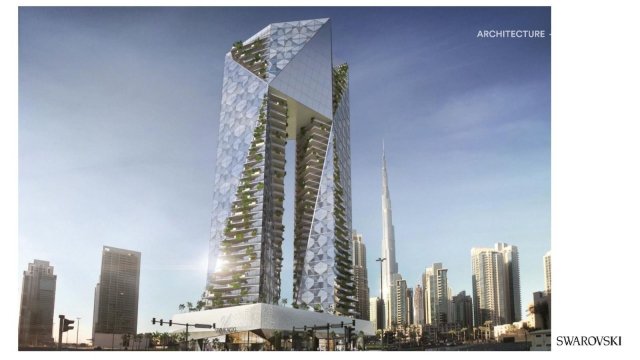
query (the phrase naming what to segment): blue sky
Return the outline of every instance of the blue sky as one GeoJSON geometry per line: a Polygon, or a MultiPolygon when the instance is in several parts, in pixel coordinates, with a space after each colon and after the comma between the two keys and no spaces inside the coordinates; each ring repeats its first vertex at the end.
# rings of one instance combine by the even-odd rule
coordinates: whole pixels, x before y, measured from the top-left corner
{"type": "MultiPolygon", "coordinates": [[[[167,330],[150,325],[150,317],[169,317],[181,302],[197,300],[204,287],[224,54],[234,41],[247,38],[271,22],[328,17],[332,19],[334,59],[350,64],[353,225],[364,237],[368,252],[369,282],[372,295],[378,292],[379,277],[375,260],[381,252],[381,143],[385,139],[399,270],[410,285],[415,285],[425,267],[440,261],[449,269],[449,281],[454,291],[471,290],[470,249],[505,242],[519,246],[523,308],[530,301],[532,292],[543,288],[542,256],[550,247],[550,39],[477,39],[478,29],[542,29],[550,32],[549,8],[130,8],[20,8],[19,25],[19,255],[14,296],[19,297],[22,272],[33,258],[51,261],[58,276],[55,313],[81,318],[80,338],[89,338],[94,288],[99,276],[101,247],[107,245],[142,251],[139,331],[167,330]]],[[[291,239],[288,231],[284,249],[283,296],[291,300],[291,239]]],[[[291,222],[292,197],[288,197],[287,218],[291,222]]]]}

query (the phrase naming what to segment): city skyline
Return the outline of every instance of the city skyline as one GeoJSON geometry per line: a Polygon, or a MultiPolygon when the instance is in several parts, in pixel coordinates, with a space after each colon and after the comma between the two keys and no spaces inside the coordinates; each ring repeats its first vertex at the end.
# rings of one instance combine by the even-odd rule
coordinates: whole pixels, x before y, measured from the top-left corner
{"type": "MultiPolygon", "coordinates": [[[[379,147],[384,137],[391,193],[394,197],[394,224],[399,272],[411,287],[418,283],[422,268],[434,262],[447,263],[450,285],[455,293],[471,290],[469,248],[503,241],[519,245],[523,298],[544,286],[539,258],[549,249],[549,126],[548,113],[549,57],[547,40],[524,42],[480,42],[464,31],[479,26],[524,22],[548,28],[548,9],[389,9],[382,18],[379,9],[275,9],[229,9],[199,12],[167,9],[94,11],[85,9],[21,9],[20,86],[20,266],[27,259],[42,258],[56,264],[61,302],[56,300],[56,312],[90,319],[90,310],[69,294],[85,292],[86,276],[95,282],[98,249],[103,242],[122,247],[129,240],[146,256],[141,271],[141,302],[150,301],[149,309],[141,309],[139,331],[152,331],[149,318],[176,313],[178,304],[199,299],[206,274],[206,255],[207,249],[215,141],[211,141],[216,130],[222,66],[218,61],[234,42],[255,32],[246,22],[231,23],[248,15],[251,23],[265,25],[279,21],[332,17],[334,35],[342,38],[333,51],[351,65],[352,133],[359,134],[352,144],[353,226],[363,232],[370,254],[380,254],[379,170],[379,147]],[[87,255],[79,262],[43,242],[57,240],[87,255]],[[382,23],[388,31],[379,34],[380,48],[375,52],[360,42],[382,23]],[[53,29],[64,52],[50,52],[47,62],[39,56],[52,45],[42,31],[53,29]],[[93,211],[86,225],[72,222],[92,204],[103,204],[93,211]],[[47,233],[40,231],[44,214],[55,214],[47,233]],[[79,72],[69,74],[64,61],[74,64],[85,57],[79,72]],[[118,23],[134,35],[125,40],[123,32],[109,32],[118,23]],[[394,111],[374,106],[381,98],[394,104],[394,111]],[[458,25],[470,22],[459,29],[448,28],[441,15],[458,25]],[[106,56],[113,49],[118,57],[107,63],[96,55],[106,56]],[[419,46],[406,48],[397,44],[401,38],[419,46]],[[424,65],[417,78],[412,70],[418,65],[424,65]],[[148,41],[158,31],[164,40],[148,41]],[[170,106],[164,110],[154,109],[163,101],[170,106]],[[408,127],[392,125],[400,117],[408,127]],[[80,263],[88,275],[77,274],[80,263]],[[180,53],[170,52],[171,46],[178,46],[180,53]],[[47,95],[51,87],[63,90],[47,95]],[[194,120],[184,122],[185,111],[194,120]],[[491,14],[494,20],[478,20],[491,14]],[[402,60],[393,56],[403,50],[402,60]],[[511,57],[501,64],[503,54],[511,57]],[[126,102],[133,95],[136,104],[126,102]],[[518,112],[528,108],[526,117],[518,112]]],[[[368,257],[370,295],[379,295],[379,274],[375,256],[368,257]]],[[[292,253],[291,239],[286,236],[283,254],[292,253]]],[[[282,265],[292,266],[291,256],[282,265]]]]}

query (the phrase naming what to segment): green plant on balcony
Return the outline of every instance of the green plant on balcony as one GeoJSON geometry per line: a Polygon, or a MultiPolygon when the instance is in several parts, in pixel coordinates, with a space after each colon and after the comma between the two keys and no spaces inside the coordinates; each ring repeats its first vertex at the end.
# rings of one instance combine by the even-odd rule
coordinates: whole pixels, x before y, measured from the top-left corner
{"type": "Polygon", "coordinates": [[[233,43],[233,48],[234,50],[238,50],[242,49],[243,45],[243,41],[237,41],[233,43]]]}

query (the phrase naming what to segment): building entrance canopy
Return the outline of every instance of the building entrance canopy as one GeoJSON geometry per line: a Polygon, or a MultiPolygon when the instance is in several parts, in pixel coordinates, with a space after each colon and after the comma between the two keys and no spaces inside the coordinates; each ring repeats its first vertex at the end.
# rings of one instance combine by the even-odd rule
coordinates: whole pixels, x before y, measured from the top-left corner
{"type": "MultiPolygon", "coordinates": [[[[329,324],[338,324],[342,322],[346,325],[351,325],[354,319],[348,317],[291,308],[280,306],[259,303],[239,306],[176,314],[172,318],[173,322],[193,324],[215,324],[217,329],[200,329],[189,326],[189,339],[197,339],[221,336],[234,333],[251,331],[257,334],[262,334],[266,337],[271,336],[274,331],[291,332],[295,326],[297,332],[306,326],[309,328],[313,326],[320,327],[329,324]]],[[[369,321],[357,319],[353,333],[357,334],[361,331],[367,336],[375,335],[375,325],[369,321]]],[[[342,329],[332,328],[331,332],[342,333],[342,329]]],[[[324,333],[320,330],[317,337],[322,337],[324,333]]],[[[181,327],[178,331],[184,331],[181,327]]]]}

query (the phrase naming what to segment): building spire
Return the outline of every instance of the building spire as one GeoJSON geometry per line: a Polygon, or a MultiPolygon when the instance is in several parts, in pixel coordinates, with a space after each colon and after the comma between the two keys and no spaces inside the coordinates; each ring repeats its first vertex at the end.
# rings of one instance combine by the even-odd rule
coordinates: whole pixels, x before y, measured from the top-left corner
{"type": "Polygon", "coordinates": [[[392,321],[392,317],[390,305],[390,289],[394,275],[398,273],[398,267],[395,254],[395,244],[394,229],[392,221],[392,214],[387,172],[385,151],[383,142],[382,183],[382,228],[383,232],[382,237],[382,258],[386,258],[382,265],[382,282],[385,306],[385,315],[386,327],[391,327],[392,321]]]}

